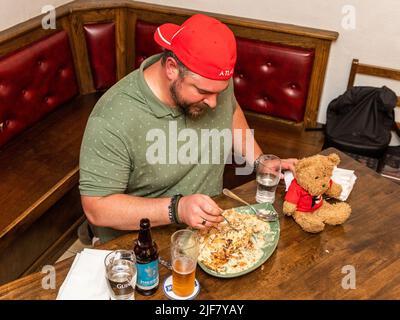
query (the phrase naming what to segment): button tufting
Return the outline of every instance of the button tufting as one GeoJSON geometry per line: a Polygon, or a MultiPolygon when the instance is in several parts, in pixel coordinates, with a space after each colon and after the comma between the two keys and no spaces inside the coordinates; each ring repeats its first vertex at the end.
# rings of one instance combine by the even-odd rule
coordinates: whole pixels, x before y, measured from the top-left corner
{"type": "Polygon", "coordinates": [[[267,67],[271,67],[272,65],[272,63],[271,62],[267,62],[266,65],[267,67]]]}
{"type": "Polygon", "coordinates": [[[4,131],[7,127],[9,124],[9,120],[6,120],[0,123],[0,132],[4,131]]]}
{"type": "Polygon", "coordinates": [[[298,87],[294,84],[291,84],[290,87],[291,89],[295,89],[298,87]]]}
{"type": "Polygon", "coordinates": [[[239,75],[240,80],[241,79],[245,78],[244,77],[244,76],[241,72],[239,75]]]}

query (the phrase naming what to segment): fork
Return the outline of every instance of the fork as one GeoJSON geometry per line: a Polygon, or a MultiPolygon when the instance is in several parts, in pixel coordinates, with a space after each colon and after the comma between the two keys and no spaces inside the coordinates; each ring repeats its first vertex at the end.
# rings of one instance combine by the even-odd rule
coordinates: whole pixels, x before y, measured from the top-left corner
{"type": "Polygon", "coordinates": [[[247,202],[238,196],[228,189],[224,188],[223,190],[223,194],[231,198],[241,202],[247,205],[255,214],[260,220],[263,220],[269,222],[275,221],[278,219],[278,215],[275,213],[264,213],[258,210],[257,210],[253,207],[247,202]]]}
{"type": "Polygon", "coordinates": [[[232,226],[232,225],[228,219],[224,216],[222,214],[222,216],[229,226],[230,228],[238,232],[240,231],[240,230],[232,226]]]}

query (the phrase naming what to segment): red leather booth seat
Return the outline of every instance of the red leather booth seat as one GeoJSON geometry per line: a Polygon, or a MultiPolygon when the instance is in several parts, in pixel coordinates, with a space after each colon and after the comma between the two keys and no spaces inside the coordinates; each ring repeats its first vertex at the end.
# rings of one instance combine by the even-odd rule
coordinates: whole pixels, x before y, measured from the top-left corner
{"type": "Polygon", "coordinates": [[[53,109],[74,97],[79,92],[75,76],[74,66],[67,34],[64,30],[40,40],[26,47],[0,58],[0,146],[4,144],[14,136],[43,117],[53,109]]]}
{"type": "Polygon", "coordinates": [[[303,120],[310,78],[314,57],[314,50],[278,45],[260,41],[237,38],[237,52],[238,56],[234,75],[235,91],[236,97],[240,105],[245,109],[293,121],[300,122],[303,120]]]}
{"type": "Polygon", "coordinates": [[[94,83],[96,90],[103,90],[113,85],[116,81],[116,49],[115,44],[116,40],[115,33],[115,22],[110,22],[106,23],[87,24],[83,26],[86,40],[91,67],[94,83]]]}
{"type": "MultiPolygon", "coordinates": [[[[234,79],[236,97],[239,103],[244,109],[297,122],[302,122],[304,115],[309,84],[314,58],[314,50],[278,45],[261,41],[237,38],[237,46],[238,58],[235,70],[234,79]]],[[[152,37],[158,25],[138,20],[136,26],[135,40],[136,44],[135,57],[135,68],[139,67],[141,62],[149,56],[162,51],[161,47],[156,44],[152,37]]]]}
{"type": "Polygon", "coordinates": [[[163,51],[163,48],[156,43],[153,39],[154,32],[155,32],[158,26],[157,24],[153,24],[149,23],[139,20],[137,20],[135,34],[135,69],[139,67],[142,62],[148,57],[155,54],[163,51]]]}

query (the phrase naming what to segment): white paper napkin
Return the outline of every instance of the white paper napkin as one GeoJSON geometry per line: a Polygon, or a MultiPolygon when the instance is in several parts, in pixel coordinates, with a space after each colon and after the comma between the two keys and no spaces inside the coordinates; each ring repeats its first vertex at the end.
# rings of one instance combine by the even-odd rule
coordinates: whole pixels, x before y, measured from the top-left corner
{"type": "Polygon", "coordinates": [[[88,249],[86,247],[82,252],[77,254],[73,263],[57,295],[57,300],[108,300],[110,296],[109,295],[105,274],[104,260],[107,254],[112,251],[106,250],[88,249]]]}
{"type": "MultiPolygon", "coordinates": [[[[354,175],[354,170],[349,170],[335,167],[332,176],[332,180],[336,183],[340,184],[342,187],[342,192],[339,198],[342,202],[346,200],[350,194],[357,178],[355,174],[354,175]]],[[[284,175],[284,179],[286,187],[287,192],[292,180],[294,179],[293,175],[291,171],[285,171],[284,175]]]]}

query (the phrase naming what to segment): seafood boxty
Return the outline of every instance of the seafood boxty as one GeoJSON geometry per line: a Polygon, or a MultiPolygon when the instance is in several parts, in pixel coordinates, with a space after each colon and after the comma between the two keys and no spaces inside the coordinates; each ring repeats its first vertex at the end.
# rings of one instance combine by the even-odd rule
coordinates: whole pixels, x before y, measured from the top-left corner
{"type": "Polygon", "coordinates": [[[255,215],[236,212],[235,209],[228,209],[223,214],[237,231],[233,230],[225,221],[214,227],[204,230],[199,230],[200,242],[200,254],[198,260],[208,268],[220,274],[233,274],[247,270],[260,261],[264,253],[263,249],[272,243],[275,235],[275,231],[271,231],[269,223],[258,219],[255,215]]]}

